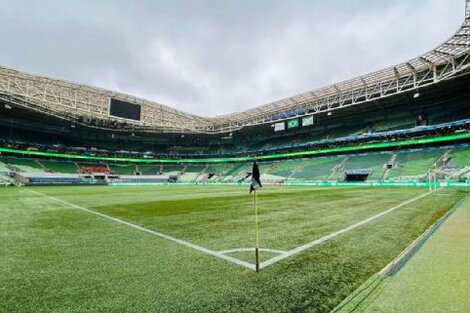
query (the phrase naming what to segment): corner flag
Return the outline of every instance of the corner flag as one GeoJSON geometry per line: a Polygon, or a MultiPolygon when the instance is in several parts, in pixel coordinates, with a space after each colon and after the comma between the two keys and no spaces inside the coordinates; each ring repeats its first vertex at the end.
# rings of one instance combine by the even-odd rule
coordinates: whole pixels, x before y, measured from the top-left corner
{"type": "Polygon", "coordinates": [[[254,191],[255,191],[262,187],[262,185],[260,179],[260,175],[259,168],[256,161],[254,161],[252,171],[252,175],[250,189],[250,194],[254,191]]]}
{"type": "Polygon", "coordinates": [[[260,179],[260,173],[259,168],[255,160],[253,163],[251,183],[250,186],[250,194],[255,191],[253,196],[254,202],[253,201],[254,206],[255,216],[255,261],[256,259],[255,267],[257,273],[260,269],[259,252],[259,236],[258,215],[257,194],[256,190],[262,187],[260,179]]]}

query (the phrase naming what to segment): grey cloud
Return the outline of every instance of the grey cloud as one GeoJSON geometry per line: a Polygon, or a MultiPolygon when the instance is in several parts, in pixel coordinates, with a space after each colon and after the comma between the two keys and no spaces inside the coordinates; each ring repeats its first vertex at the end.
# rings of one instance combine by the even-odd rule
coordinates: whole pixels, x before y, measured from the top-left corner
{"type": "Polygon", "coordinates": [[[463,0],[377,1],[366,0],[348,1],[206,1],[198,0],[176,1],[29,1],[0,0],[0,64],[27,71],[117,90],[151,99],[190,112],[209,116],[240,111],[301,92],[313,89],[400,62],[431,49],[452,34],[463,20],[463,0]]]}

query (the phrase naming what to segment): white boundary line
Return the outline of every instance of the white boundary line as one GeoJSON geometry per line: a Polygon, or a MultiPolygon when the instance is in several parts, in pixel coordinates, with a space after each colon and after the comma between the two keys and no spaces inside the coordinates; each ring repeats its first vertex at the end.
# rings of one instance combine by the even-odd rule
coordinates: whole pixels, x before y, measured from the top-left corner
{"type": "Polygon", "coordinates": [[[298,254],[315,246],[321,244],[342,234],[364,225],[379,218],[392,212],[404,206],[429,195],[434,192],[429,192],[414,198],[401,203],[394,207],[375,215],[357,223],[337,231],[318,239],[293,249],[277,256],[269,260],[265,261],[260,264],[260,269],[265,268],[294,255],[298,254]]]}
{"type": "MultiPolygon", "coordinates": [[[[143,227],[114,217],[88,209],[48,195],[28,189],[24,189],[29,192],[37,194],[54,201],[62,203],[82,211],[116,222],[153,235],[179,244],[198,251],[236,264],[252,270],[256,269],[255,265],[227,255],[225,254],[236,252],[253,251],[253,248],[243,248],[218,251],[214,251],[168,235],[148,229],[143,227]]],[[[285,259],[305,251],[317,245],[321,244],[342,234],[369,223],[402,207],[427,196],[434,192],[431,191],[401,203],[394,207],[354,224],[325,236],[298,247],[288,251],[284,251],[271,249],[260,249],[263,251],[279,253],[279,255],[259,264],[261,270],[285,259]]]]}
{"type": "MultiPolygon", "coordinates": [[[[222,254],[227,254],[239,252],[255,252],[256,249],[254,248],[234,248],[236,249],[232,249],[220,251],[217,251],[222,254]]],[[[268,252],[280,254],[286,253],[287,251],[273,249],[261,248],[260,247],[259,251],[264,252],[268,252]]]]}
{"type": "Polygon", "coordinates": [[[255,265],[232,257],[223,254],[223,253],[211,250],[191,243],[180,239],[175,238],[165,234],[151,230],[135,224],[98,212],[73,204],[68,202],[42,193],[37,191],[26,189],[28,191],[42,196],[49,199],[69,206],[82,211],[122,224],[133,228],[138,230],[179,244],[198,251],[221,259],[228,261],[252,270],[255,270],[255,265]]]}

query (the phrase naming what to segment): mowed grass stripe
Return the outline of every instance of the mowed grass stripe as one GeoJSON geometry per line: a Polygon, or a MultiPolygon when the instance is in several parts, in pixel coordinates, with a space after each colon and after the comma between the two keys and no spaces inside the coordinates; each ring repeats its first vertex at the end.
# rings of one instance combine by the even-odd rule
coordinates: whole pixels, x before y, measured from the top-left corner
{"type": "Polygon", "coordinates": [[[166,234],[148,229],[133,223],[120,219],[101,213],[79,206],[51,196],[48,196],[37,191],[27,189],[27,191],[37,194],[46,198],[81,211],[109,220],[116,223],[124,225],[145,233],[150,234],[186,247],[211,256],[228,261],[247,268],[252,270],[256,268],[253,265],[243,261],[206,248],[177,238],[172,237],[166,234]]]}
{"type": "MultiPolygon", "coordinates": [[[[299,255],[285,260],[257,274],[178,245],[141,234],[132,229],[112,223],[45,201],[14,188],[0,189],[0,232],[0,311],[11,312],[246,312],[328,312],[373,274],[379,271],[464,195],[465,191],[449,189],[416,202],[355,230],[299,255]]],[[[389,191],[375,188],[380,197],[386,198],[389,191]]],[[[284,228],[294,230],[297,226],[286,222],[284,228]]],[[[55,188],[43,188],[52,195],[57,192],[55,188]]],[[[88,191],[98,194],[103,188],[88,191]]],[[[219,240],[225,241],[224,233],[220,233],[219,240]]],[[[409,188],[397,189],[407,193],[409,188]]]]}
{"type": "MultiPolygon", "coordinates": [[[[237,264],[248,268],[253,269],[252,265],[232,257],[228,255],[224,255],[213,250],[194,244],[191,241],[200,236],[195,236],[184,240],[180,239],[186,236],[190,229],[194,229],[194,227],[181,227],[182,220],[178,217],[178,225],[172,225],[176,228],[184,229],[185,233],[179,235],[182,236],[177,238],[161,232],[161,227],[160,229],[154,224],[148,224],[145,220],[151,220],[151,216],[142,216],[142,203],[137,203],[136,207],[128,206],[124,206],[126,213],[130,212],[139,214],[138,218],[117,212],[121,206],[114,207],[105,214],[94,211],[74,204],[61,199],[43,194],[35,190],[30,190],[30,192],[38,193],[53,200],[58,201],[89,213],[94,214],[137,229],[177,243],[199,251],[237,264]],[[146,224],[146,228],[141,226],[146,224]],[[119,216],[119,219],[114,216],[119,216]]],[[[167,215],[180,215],[195,211],[204,210],[216,210],[220,211],[221,202],[229,203],[239,199],[236,197],[226,197],[221,200],[217,197],[211,198],[215,203],[206,200],[202,203],[202,207],[194,207],[194,198],[189,204],[189,200],[181,201],[158,201],[160,207],[164,207],[158,212],[158,217],[163,217],[167,215]],[[177,203],[177,207],[171,206],[177,203]]],[[[361,194],[360,201],[358,201],[359,197],[353,198],[349,195],[345,197],[343,193],[338,199],[332,201],[336,206],[338,202],[347,201],[353,205],[361,205],[371,197],[376,196],[373,192],[365,192],[360,189],[361,194]],[[368,193],[368,195],[363,194],[368,193]]],[[[287,193],[279,193],[275,194],[268,194],[264,196],[267,198],[285,196],[287,193]]],[[[342,213],[335,216],[345,216],[348,223],[350,222],[346,214],[342,213]]],[[[243,247],[243,245],[228,247],[230,249],[243,247]]],[[[305,244],[305,235],[302,236],[302,244],[305,244]]],[[[254,242],[251,241],[246,244],[247,247],[254,242]]],[[[206,225],[203,225],[202,229],[207,230],[206,225]]],[[[349,190],[356,193],[360,190],[349,190]]],[[[225,246],[218,250],[228,249],[225,246]]],[[[252,215],[252,211],[248,211],[248,215],[252,215]]],[[[224,237],[228,237],[228,233],[224,233],[224,237]]],[[[189,217],[191,221],[196,219],[189,217]]],[[[238,235],[240,229],[236,229],[238,235]]],[[[218,219],[211,219],[217,222],[218,219]]],[[[220,229],[227,229],[224,226],[220,229]]],[[[384,206],[389,204],[385,202],[384,206]]],[[[309,208],[310,213],[313,211],[309,208]]],[[[359,214],[356,218],[360,218],[359,214]]],[[[250,257],[248,261],[252,261],[250,257]]],[[[392,198],[395,202],[397,200],[392,198]]]]}
{"type": "MultiPolygon", "coordinates": [[[[411,189],[407,190],[389,189],[386,198],[370,190],[352,189],[329,189],[330,198],[326,197],[327,191],[320,190],[320,196],[310,189],[305,190],[305,193],[297,189],[293,192],[286,188],[272,188],[270,194],[261,194],[259,199],[261,246],[265,248],[289,250],[306,243],[305,238],[316,239],[367,218],[410,198],[423,193],[425,189],[411,189]],[[297,226],[286,228],[286,224],[297,226]],[[291,192],[283,192],[286,189],[291,192]]],[[[222,250],[253,246],[253,216],[252,199],[245,193],[239,196],[198,198],[174,201],[160,201],[157,195],[152,202],[102,206],[93,208],[100,212],[125,219],[154,230],[161,231],[175,237],[190,241],[217,251],[222,250]],[[224,241],[220,241],[220,236],[224,237],[224,241]]],[[[199,190],[193,189],[193,193],[199,190]]]]}
{"type": "Polygon", "coordinates": [[[224,287],[221,278],[227,275],[242,277],[245,269],[164,240],[157,240],[152,236],[144,236],[132,229],[71,209],[41,197],[10,188],[0,190],[0,194],[7,190],[11,198],[0,204],[0,312],[186,312],[190,312],[194,307],[194,298],[214,298],[224,287]],[[211,275],[203,275],[209,267],[211,275]],[[188,294],[192,295],[188,302],[188,294]]]}

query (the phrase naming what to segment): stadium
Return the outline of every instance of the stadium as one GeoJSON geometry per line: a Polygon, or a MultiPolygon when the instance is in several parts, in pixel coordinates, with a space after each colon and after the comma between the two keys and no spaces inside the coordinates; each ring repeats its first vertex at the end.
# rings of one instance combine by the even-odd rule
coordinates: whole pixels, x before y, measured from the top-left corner
{"type": "Polygon", "coordinates": [[[435,49],[401,64],[240,112],[214,117],[199,116],[132,95],[29,73],[0,66],[0,312],[454,312],[470,312],[469,232],[470,202],[470,0],[466,1],[465,21],[455,34],[435,49]]]}

